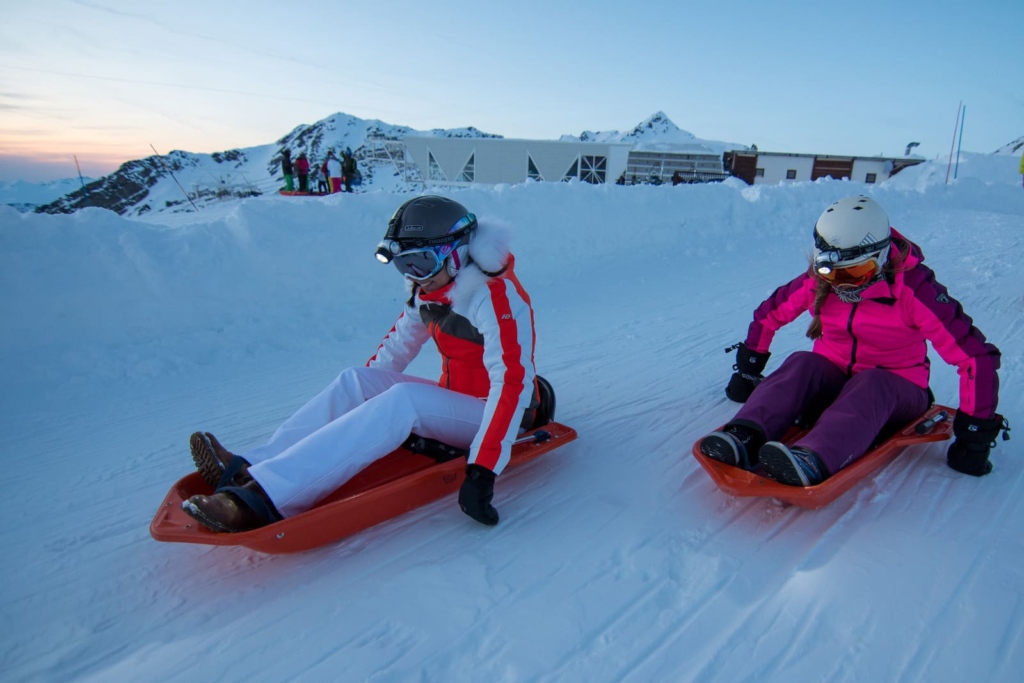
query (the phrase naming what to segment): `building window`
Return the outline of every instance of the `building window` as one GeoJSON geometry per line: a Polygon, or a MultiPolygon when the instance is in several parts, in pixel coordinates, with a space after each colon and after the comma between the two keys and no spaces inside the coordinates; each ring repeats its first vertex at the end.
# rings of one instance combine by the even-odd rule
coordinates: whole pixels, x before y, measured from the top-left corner
{"type": "Polygon", "coordinates": [[[574,160],[571,166],[564,176],[562,180],[563,182],[571,180],[577,178],[579,174],[579,159],[574,160]]]}
{"type": "Polygon", "coordinates": [[[430,180],[439,181],[448,181],[443,171],[431,152],[428,151],[428,172],[430,180]]]}
{"type": "Polygon", "coordinates": [[[606,157],[602,156],[581,156],[581,170],[580,177],[583,181],[594,184],[601,184],[605,183],[606,175],[606,157]]]}
{"type": "Polygon", "coordinates": [[[865,182],[871,184],[875,183],[877,177],[875,173],[867,173],[866,176],[865,182]]]}
{"type": "Polygon", "coordinates": [[[544,179],[542,175],[537,168],[532,158],[528,154],[528,178],[534,180],[543,181],[544,179]]]}
{"type": "Polygon", "coordinates": [[[462,182],[473,183],[475,178],[475,153],[470,156],[470,157],[457,179],[458,182],[462,182]]]}
{"type": "Polygon", "coordinates": [[[762,168],[756,168],[755,173],[755,177],[758,177],[763,178],[764,176],[764,169],[762,168]]]}
{"type": "Polygon", "coordinates": [[[796,170],[794,169],[788,169],[786,175],[786,179],[788,180],[792,180],[796,179],[796,170]]]}

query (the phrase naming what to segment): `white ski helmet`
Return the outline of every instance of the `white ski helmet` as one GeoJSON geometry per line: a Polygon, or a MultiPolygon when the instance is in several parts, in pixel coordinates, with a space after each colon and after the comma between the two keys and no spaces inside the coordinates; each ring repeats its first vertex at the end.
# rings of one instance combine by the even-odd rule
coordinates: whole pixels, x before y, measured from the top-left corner
{"type": "Polygon", "coordinates": [[[877,278],[888,260],[891,237],[891,229],[887,215],[878,203],[866,196],[853,196],[836,201],[823,212],[815,224],[814,237],[813,268],[816,274],[836,286],[850,285],[859,287],[877,278]],[[843,271],[849,274],[843,278],[843,271]]]}

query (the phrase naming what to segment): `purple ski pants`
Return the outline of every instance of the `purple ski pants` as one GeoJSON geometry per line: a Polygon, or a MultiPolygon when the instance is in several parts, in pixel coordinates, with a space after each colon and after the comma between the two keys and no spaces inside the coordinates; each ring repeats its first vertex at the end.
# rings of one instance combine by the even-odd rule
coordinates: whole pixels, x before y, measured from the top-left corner
{"type": "Polygon", "coordinates": [[[794,444],[808,449],[819,455],[831,475],[864,455],[881,432],[887,427],[900,427],[927,411],[929,401],[928,390],[882,368],[867,370],[850,377],[831,361],[814,352],[802,351],[791,355],[758,386],[732,421],[753,423],[762,428],[768,440],[779,440],[802,413],[821,413],[811,430],[794,444]]]}

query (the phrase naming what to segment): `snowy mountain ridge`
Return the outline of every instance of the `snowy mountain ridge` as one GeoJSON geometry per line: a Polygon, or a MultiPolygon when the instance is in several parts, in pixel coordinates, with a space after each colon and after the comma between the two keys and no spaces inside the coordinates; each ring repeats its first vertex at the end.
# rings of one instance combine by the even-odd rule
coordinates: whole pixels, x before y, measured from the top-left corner
{"type": "MultiPolygon", "coordinates": [[[[281,150],[290,149],[294,159],[300,151],[306,153],[312,164],[320,164],[328,151],[351,150],[359,163],[364,188],[407,192],[409,187],[397,174],[386,145],[413,136],[472,138],[503,138],[471,127],[420,131],[409,127],[337,113],[310,125],[300,125],[273,143],[240,149],[204,154],[176,150],[169,153],[126,162],[114,173],[73,190],[39,209],[46,213],[67,213],[88,207],[106,208],[126,216],[190,210],[193,203],[198,207],[222,201],[257,196],[275,191],[281,184],[281,150]]],[[[652,149],[699,146],[703,150],[717,152],[743,145],[701,140],[676,125],[660,110],[625,134],[618,131],[595,132],[585,131],[578,136],[563,135],[559,139],[599,142],[628,142],[639,148],[652,149]]]]}
{"type": "Polygon", "coordinates": [[[364,186],[389,190],[408,190],[404,183],[395,180],[393,162],[376,154],[376,148],[388,141],[398,141],[409,135],[440,137],[499,137],[471,127],[422,131],[377,120],[367,120],[341,113],[337,113],[310,125],[300,125],[273,143],[207,154],[176,150],[169,153],[126,162],[115,172],[74,191],[40,208],[42,213],[69,213],[87,207],[105,208],[127,216],[191,210],[191,204],[202,206],[226,200],[246,198],[273,192],[282,185],[281,153],[284,148],[291,150],[293,159],[305,151],[312,165],[322,163],[329,149],[338,154],[348,148],[359,162],[364,186]]]}
{"type": "Polygon", "coordinates": [[[19,211],[29,211],[41,205],[49,203],[80,188],[83,183],[91,183],[95,179],[73,177],[38,183],[34,183],[21,180],[7,181],[0,181],[0,204],[10,206],[19,211]]]}
{"type": "Polygon", "coordinates": [[[719,154],[729,149],[747,149],[743,144],[700,139],[690,132],[679,128],[663,111],[658,111],[626,133],[615,131],[585,131],[578,136],[564,135],[559,139],[599,142],[621,142],[633,144],[634,149],[652,150],[678,150],[692,148],[719,154]]]}

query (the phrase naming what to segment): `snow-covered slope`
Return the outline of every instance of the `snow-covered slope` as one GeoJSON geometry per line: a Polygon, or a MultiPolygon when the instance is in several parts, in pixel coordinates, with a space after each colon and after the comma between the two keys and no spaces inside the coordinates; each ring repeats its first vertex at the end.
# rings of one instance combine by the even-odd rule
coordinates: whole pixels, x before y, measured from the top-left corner
{"type": "Polygon", "coordinates": [[[1024,149],[1024,135],[1015,140],[1002,146],[994,152],[994,154],[1001,155],[1015,155],[1019,157],[1024,149]]]}
{"type": "MultiPolygon", "coordinates": [[[[915,449],[823,510],[805,511],[767,500],[735,499],[718,491],[688,452],[693,442],[737,410],[723,394],[733,358],[722,349],[743,336],[755,305],[806,266],[813,220],[836,198],[867,191],[886,207],[894,225],[921,245],[939,276],[1003,353],[1001,410],[1018,427],[1024,413],[1024,303],[1019,264],[1024,248],[1024,195],[1018,185],[979,175],[944,185],[945,160],[908,187],[832,181],[749,187],[738,181],[671,187],[539,183],[466,189],[453,195],[479,215],[510,222],[520,278],[533,297],[538,332],[537,365],[558,392],[558,418],[579,430],[579,440],[497,480],[501,525],[484,529],[446,499],[329,547],[296,556],[264,556],[244,550],[155,543],[146,528],[169,485],[191,469],[186,440],[194,429],[209,429],[234,449],[253,447],[345,365],[364,363],[399,312],[405,293],[397,273],[371,256],[400,197],[380,192],[295,201],[274,195],[243,200],[208,211],[128,219],[98,208],[65,215],[22,214],[0,207],[0,447],[3,459],[0,671],[6,681],[820,681],[1018,682],[1024,669],[1024,439],[999,442],[991,476],[976,480],[946,468],[943,443],[915,449]]],[[[807,348],[804,317],[776,336],[769,371],[793,350],[807,348]]],[[[957,404],[957,374],[933,355],[933,388],[940,402],[957,404]]],[[[436,377],[437,355],[427,351],[411,370],[436,377]]]]}

